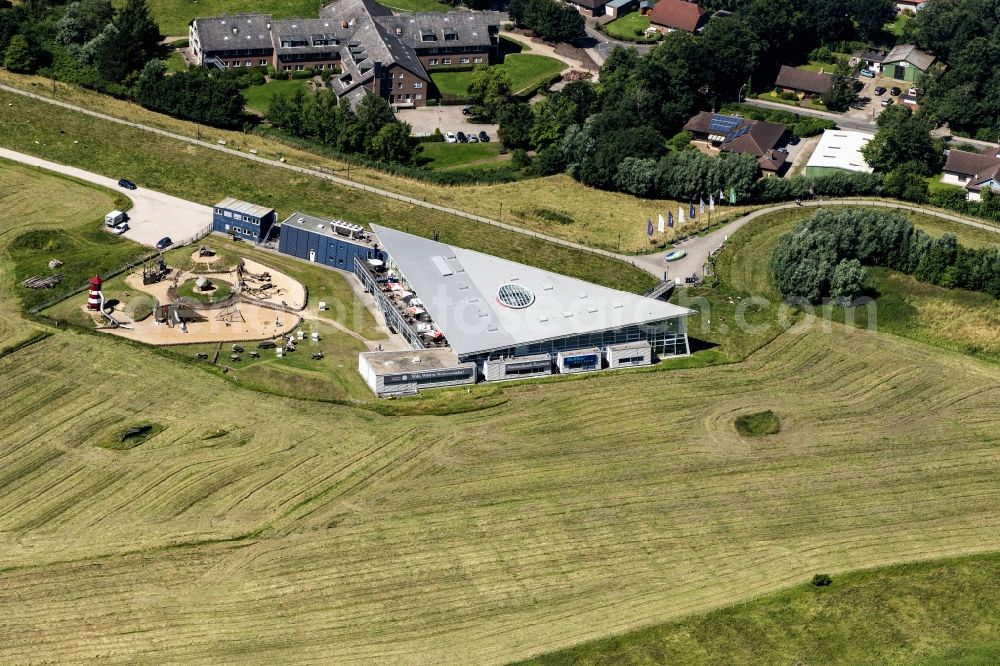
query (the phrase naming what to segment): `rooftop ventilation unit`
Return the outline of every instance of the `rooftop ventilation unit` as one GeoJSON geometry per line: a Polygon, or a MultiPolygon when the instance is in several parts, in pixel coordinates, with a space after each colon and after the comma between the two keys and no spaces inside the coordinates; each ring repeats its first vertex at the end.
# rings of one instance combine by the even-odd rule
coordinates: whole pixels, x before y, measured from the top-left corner
{"type": "Polygon", "coordinates": [[[449,276],[453,274],[453,271],[442,257],[438,255],[431,256],[431,261],[443,276],[449,276]]]}
{"type": "Polygon", "coordinates": [[[421,362],[421,357],[419,356],[415,356],[413,357],[412,358],[412,362],[416,364],[421,362]]]}
{"type": "Polygon", "coordinates": [[[362,237],[364,229],[359,225],[339,220],[338,220],[331,223],[331,229],[340,235],[355,238],[362,237]]]}
{"type": "Polygon", "coordinates": [[[591,306],[587,308],[589,313],[594,313],[598,312],[598,308],[593,306],[591,306]]]}

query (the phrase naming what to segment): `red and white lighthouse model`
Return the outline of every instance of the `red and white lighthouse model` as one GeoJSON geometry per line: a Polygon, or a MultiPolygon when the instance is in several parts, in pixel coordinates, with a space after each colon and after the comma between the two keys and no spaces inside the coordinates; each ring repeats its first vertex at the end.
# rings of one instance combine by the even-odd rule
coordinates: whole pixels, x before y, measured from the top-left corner
{"type": "Polygon", "coordinates": [[[98,311],[100,308],[102,281],[100,277],[96,275],[90,279],[89,284],[88,300],[87,305],[88,310],[98,311]]]}

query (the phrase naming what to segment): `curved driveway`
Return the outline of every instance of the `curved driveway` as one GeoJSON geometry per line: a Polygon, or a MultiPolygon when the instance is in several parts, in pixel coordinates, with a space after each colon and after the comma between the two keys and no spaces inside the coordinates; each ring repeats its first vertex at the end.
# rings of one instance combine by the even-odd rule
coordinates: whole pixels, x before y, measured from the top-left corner
{"type": "Polygon", "coordinates": [[[152,246],[166,235],[176,242],[187,241],[211,224],[213,208],[141,187],[131,191],[120,188],[116,179],[97,174],[74,167],[60,164],[0,147],[0,158],[55,172],[119,192],[131,199],[133,207],[128,210],[130,228],[125,237],[143,245],[152,246]]]}

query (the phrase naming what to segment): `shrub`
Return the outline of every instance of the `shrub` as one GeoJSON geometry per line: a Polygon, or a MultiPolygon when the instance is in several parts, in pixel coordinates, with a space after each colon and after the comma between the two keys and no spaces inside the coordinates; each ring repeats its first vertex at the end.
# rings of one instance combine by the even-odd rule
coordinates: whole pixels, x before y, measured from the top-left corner
{"type": "Polygon", "coordinates": [[[139,322],[149,317],[153,311],[153,306],[146,302],[141,302],[134,305],[132,309],[131,316],[135,322],[139,322]]]}
{"type": "Polygon", "coordinates": [[[770,410],[765,411],[738,416],[733,426],[742,437],[756,437],[778,433],[780,430],[780,418],[770,410]]]}
{"type": "Polygon", "coordinates": [[[437,99],[428,99],[426,102],[426,106],[431,107],[440,105],[439,104],[439,100],[437,99]]]}
{"type": "Polygon", "coordinates": [[[183,48],[187,48],[189,45],[189,40],[186,38],[175,40],[175,41],[171,42],[171,46],[178,49],[183,48]]]}
{"type": "Polygon", "coordinates": [[[694,136],[690,131],[682,130],[669,139],[667,143],[668,148],[674,151],[678,151],[683,150],[690,146],[691,141],[693,140],[694,136]]]}
{"type": "Polygon", "coordinates": [[[305,70],[295,71],[291,73],[291,78],[294,80],[298,80],[309,79],[316,75],[313,69],[310,69],[305,70]]]}
{"type": "Polygon", "coordinates": [[[837,58],[830,49],[824,46],[814,49],[809,55],[809,60],[833,64],[837,62],[837,58]]]}
{"type": "Polygon", "coordinates": [[[818,587],[823,587],[828,586],[832,584],[832,577],[827,574],[815,574],[812,579],[811,582],[812,585],[818,587]]]}

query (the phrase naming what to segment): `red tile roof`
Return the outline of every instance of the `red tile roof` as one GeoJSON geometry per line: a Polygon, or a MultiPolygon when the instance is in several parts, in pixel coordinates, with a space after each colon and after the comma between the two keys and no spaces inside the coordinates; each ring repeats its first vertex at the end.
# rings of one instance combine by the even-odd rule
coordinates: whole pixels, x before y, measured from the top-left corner
{"type": "Polygon", "coordinates": [[[655,5],[649,16],[651,24],[663,26],[668,28],[695,32],[708,12],[696,4],[682,0],[660,0],[655,5]]]}

